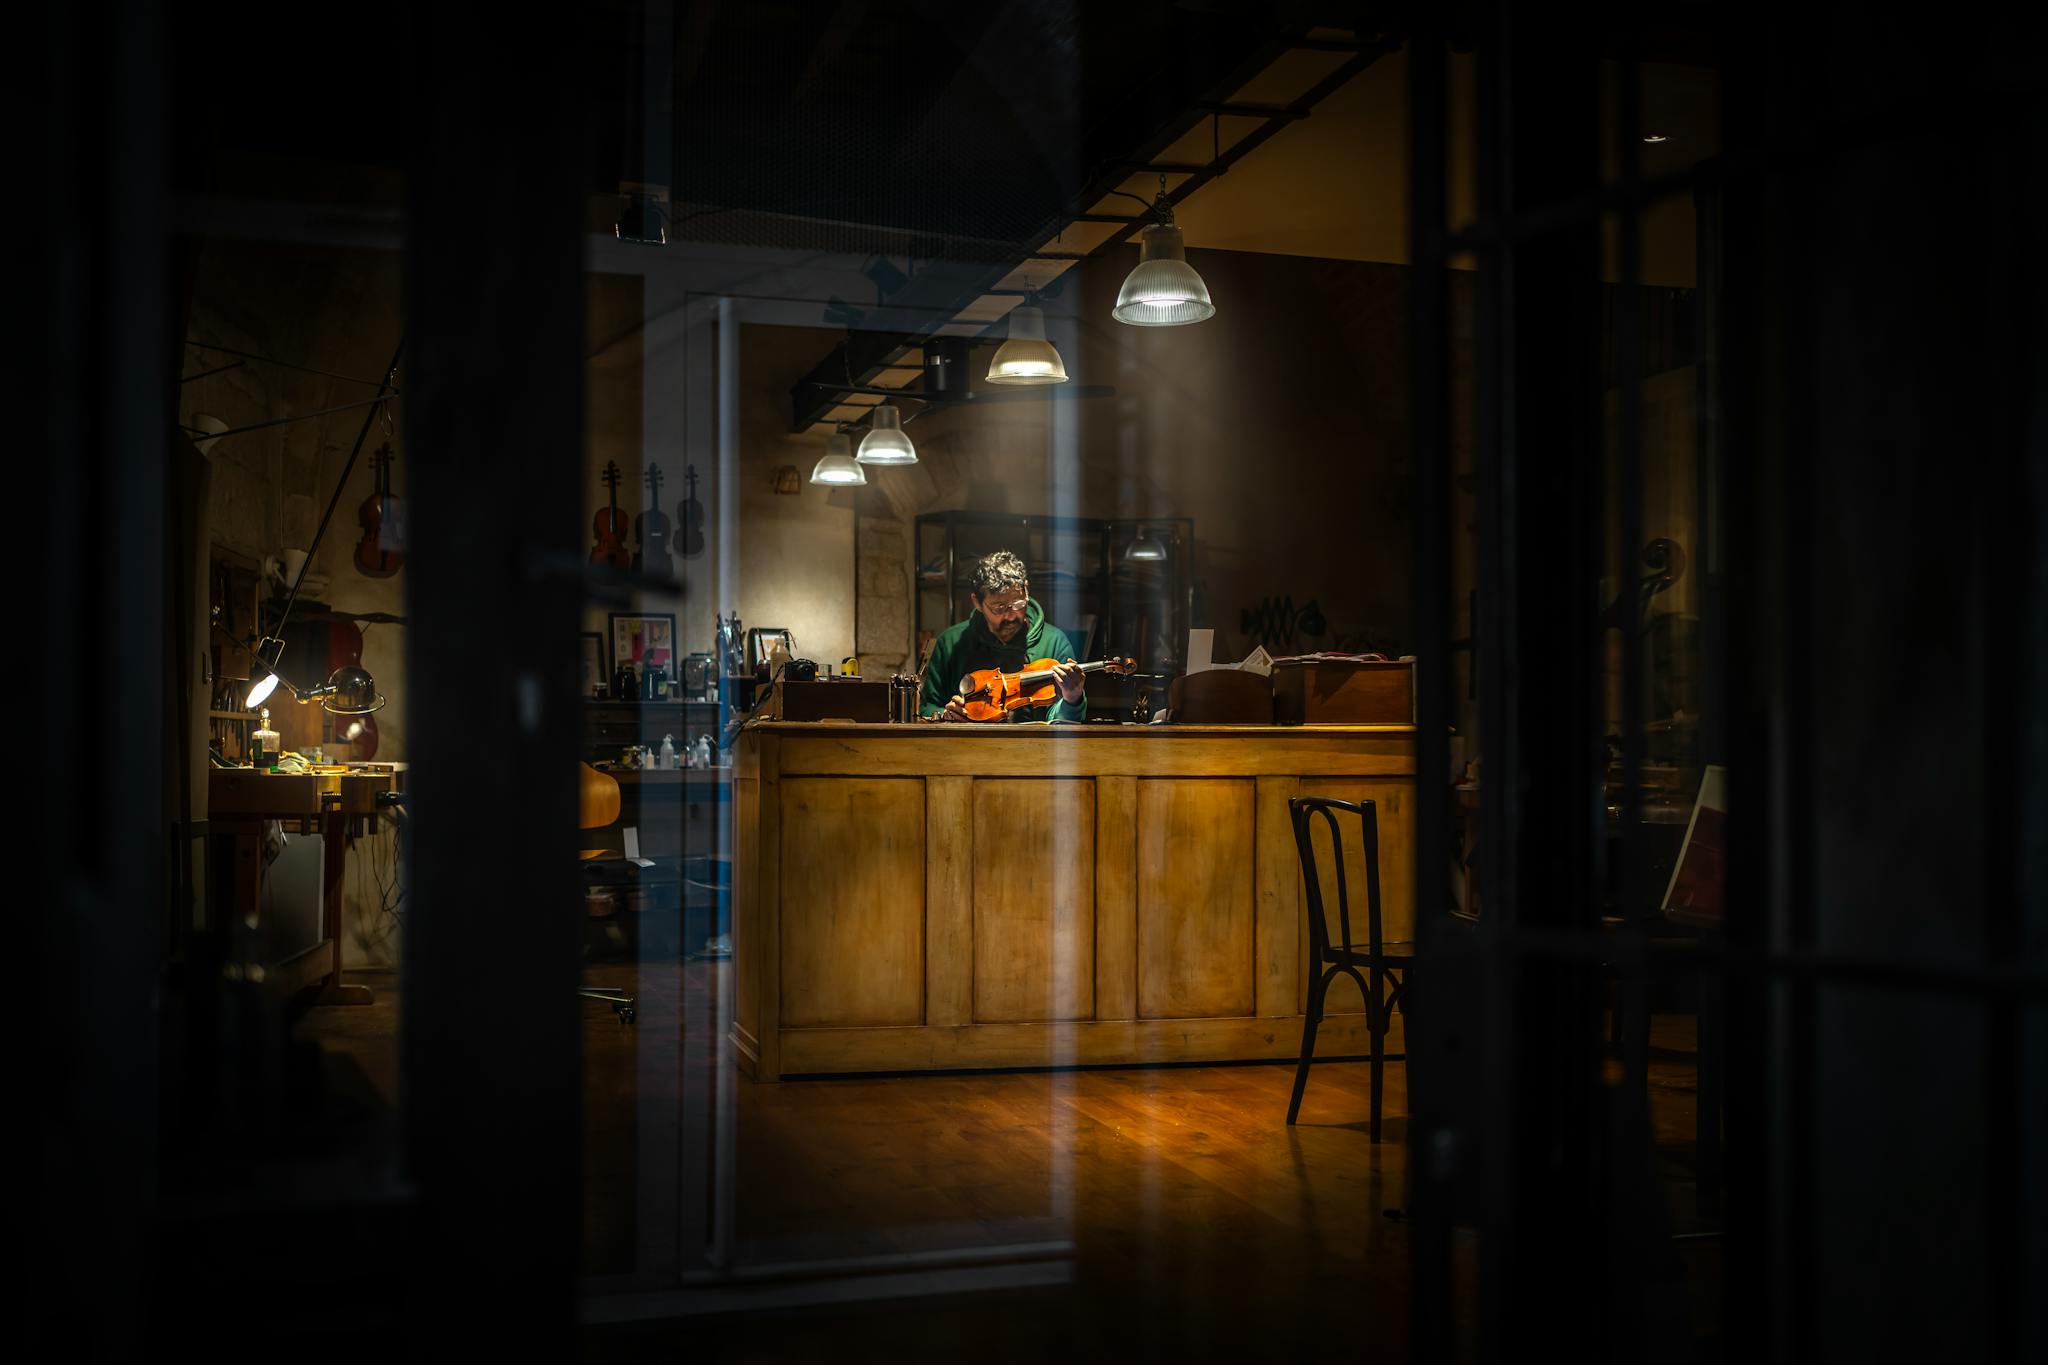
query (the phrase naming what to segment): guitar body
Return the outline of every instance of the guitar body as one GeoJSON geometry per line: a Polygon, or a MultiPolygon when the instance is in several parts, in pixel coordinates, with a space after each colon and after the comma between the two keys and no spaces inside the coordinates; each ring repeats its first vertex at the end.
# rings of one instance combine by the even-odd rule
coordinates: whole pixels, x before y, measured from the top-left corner
{"type": "Polygon", "coordinates": [[[354,552],[355,567],[366,577],[387,578],[395,575],[404,564],[405,514],[402,500],[392,495],[390,489],[390,468],[393,458],[391,445],[387,442],[371,457],[376,476],[376,491],[360,505],[358,518],[362,533],[354,552]]]}
{"type": "Polygon", "coordinates": [[[629,527],[627,517],[617,507],[616,492],[621,476],[616,462],[607,462],[602,478],[610,494],[608,506],[599,510],[594,517],[593,528],[595,543],[588,560],[591,564],[623,571],[632,568],[633,557],[625,542],[629,527]]]}
{"type": "Polygon", "coordinates": [[[678,505],[676,516],[680,554],[688,560],[702,555],[705,545],[703,509],[695,497],[696,477],[693,464],[686,467],[686,499],[678,505]]]}

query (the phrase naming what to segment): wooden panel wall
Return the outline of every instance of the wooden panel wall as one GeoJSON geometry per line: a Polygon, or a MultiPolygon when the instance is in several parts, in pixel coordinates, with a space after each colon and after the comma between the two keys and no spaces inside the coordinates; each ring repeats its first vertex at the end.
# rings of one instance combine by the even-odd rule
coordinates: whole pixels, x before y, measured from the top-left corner
{"type": "Polygon", "coordinates": [[[780,1021],[784,1027],[915,1025],[923,1021],[925,964],[925,782],[912,779],[785,778],[781,783],[780,1021]]]}
{"type": "Polygon", "coordinates": [[[1254,782],[1245,778],[1143,779],[1138,784],[1137,903],[1138,1014],[1143,1018],[1208,1018],[1248,1016],[1254,1012],[1254,782]]]}

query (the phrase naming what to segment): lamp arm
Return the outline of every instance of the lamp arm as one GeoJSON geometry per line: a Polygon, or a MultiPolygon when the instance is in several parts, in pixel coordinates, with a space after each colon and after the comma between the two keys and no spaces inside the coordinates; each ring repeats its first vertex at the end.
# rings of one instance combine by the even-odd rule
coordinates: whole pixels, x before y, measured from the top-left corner
{"type": "Polygon", "coordinates": [[[264,664],[275,674],[275,661],[281,657],[284,645],[282,633],[298,597],[305,577],[312,567],[315,555],[369,433],[385,403],[395,390],[395,377],[405,343],[402,335],[380,382],[377,396],[371,402],[351,452],[338,480],[298,573],[295,577],[287,602],[271,638],[277,643],[273,658],[264,664]]]}

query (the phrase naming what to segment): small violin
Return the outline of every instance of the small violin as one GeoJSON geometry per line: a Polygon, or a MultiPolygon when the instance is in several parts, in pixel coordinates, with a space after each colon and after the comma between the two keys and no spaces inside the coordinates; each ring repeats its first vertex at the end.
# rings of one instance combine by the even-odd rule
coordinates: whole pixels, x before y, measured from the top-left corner
{"type": "Polygon", "coordinates": [[[623,539],[629,527],[627,518],[617,507],[617,488],[622,476],[616,463],[608,460],[602,478],[610,493],[609,507],[598,510],[594,519],[593,532],[597,542],[590,554],[590,563],[619,570],[630,569],[633,558],[623,539]]]}
{"type": "Polygon", "coordinates": [[[651,490],[647,506],[635,523],[640,546],[634,555],[632,565],[635,572],[665,577],[671,573],[669,558],[670,522],[660,507],[662,475],[659,464],[651,464],[644,476],[651,490]]]}
{"type": "MultiPolygon", "coordinates": [[[[972,721],[1001,721],[1017,710],[1049,706],[1059,698],[1053,672],[1059,661],[1046,657],[1033,662],[1020,670],[1006,673],[998,669],[976,670],[960,680],[958,690],[962,698],[967,718],[972,721]]],[[[1128,658],[1110,658],[1077,665],[1081,672],[1105,671],[1124,674],[1134,672],[1135,660],[1128,658]]]]}
{"type": "Polygon", "coordinates": [[[677,506],[676,521],[680,529],[680,552],[684,558],[695,558],[703,552],[705,544],[703,521],[705,512],[696,497],[696,475],[693,463],[686,467],[687,498],[677,506]]]}
{"type": "Polygon", "coordinates": [[[387,441],[373,455],[371,461],[375,476],[375,491],[359,506],[359,524],[363,533],[354,553],[354,562],[359,572],[371,578],[392,577],[404,564],[405,513],[402,501],[391,494],[390,469],[393,458],[391,446],[387,441]]]}

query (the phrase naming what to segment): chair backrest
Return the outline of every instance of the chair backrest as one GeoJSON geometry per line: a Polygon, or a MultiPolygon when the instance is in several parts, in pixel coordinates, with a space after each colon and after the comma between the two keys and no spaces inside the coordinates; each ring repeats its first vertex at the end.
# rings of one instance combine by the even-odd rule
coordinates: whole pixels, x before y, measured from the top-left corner
{"type": "Polygon", "coordinates": [[[1312,822],[1319,815],[1328,826],[1335,875],[1340,946],[1345,951],[1358,951],[1350,915],[1344,841],[1337,812],[1358,816],[1360,844],[1366,876],[1366,950],[1377,956],[1383,946],[1376,807],[1371,799],[1353,802],[1321,797],[1296,797],[1288,801],[1302,872],[1311,937],[1312,954],[1318,961],[1331,946],[1325,900],[1312,838],[1312,822]]]}

